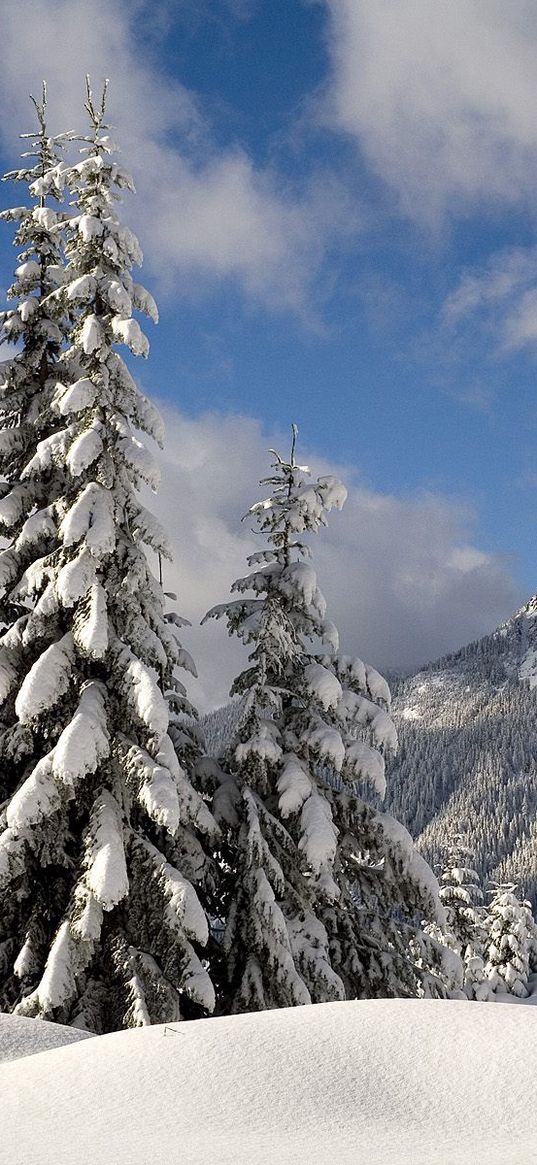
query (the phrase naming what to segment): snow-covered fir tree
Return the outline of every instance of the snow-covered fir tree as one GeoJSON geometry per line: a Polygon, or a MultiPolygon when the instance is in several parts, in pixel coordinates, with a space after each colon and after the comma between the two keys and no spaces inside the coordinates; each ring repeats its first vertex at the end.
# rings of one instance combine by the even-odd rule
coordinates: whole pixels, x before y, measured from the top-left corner
{"type": "Polygon", "coordinates": [[[156,317],[154,301],[130,273],[142,258],[137,238],[118,219],[117,202],[133,182],[114,158],[115,149],[104,122],[105,87],[102,103],[96,104],[87,85],[90,132],[82,141],[81,160],[70,166],[41,152],[30,190],[39,203],[66,188],[74,207],[50,254],[37,252],[30,223],[53,228],[52,212],[21,216],[30,240],[13,290],[21,323],[45,320],[36,336],[19,328],[24,351],[8,365],[2,403],[0,446],[7,485],[1,505],[11,544],[0,553],[0,585],[7,625],[0,639],[0,702],[6,715],[0,750],[10,776],[0,819],[0,1009],[72,1023],[97,1032],[209,1012],[215,995],[202,955],[209,927],[191,878],[199,881],[206,867],[205,842],[217,834],[216,822],[179,759],[178,750],[192,742],[180,725],[185,696],[173,670],[190,662],[175,638],[176,616],[166,616],[162,588],[150,570],[145,547],[166,556],[165,534],[137,497],[143,483],[157,487],[157,469],[138,432],[163,439],[159,415],[139,390],[116,346],[123,343],[136,355],[147,355],[148,343],[132,311],[156,317]],[[67,343],[62,349],[59,319],[67,322],[67,343]],[[64,270],[58,252],[60,236],[65,240],[64,270]],[[38,307],[24,306],[33,292],[38,307]]]}
{"type": "Polygon", "coordinates": [[[395,731],[389,715],[389,689],[379,673],[360,662],[337,657],[338,633],[329,620],[304,535],[318,531],[330,510],[345,503],[346,489],[330,474],[311,481],[307,467],[296,465],[293,450],[289,462],[275,454],[272,475],[261,483],[270,487],[270,496],[249,510],[268,545],[247,560],[252,572],[232,585],[241,597],[212,609],[206,617],[226,618],[228,629],[250,647],[249,665],[236,679],[231,692],[242,698],[242,712],[236,733],[225,755],[215,801],[215,814],[221,797],[225,808],[221,821],[226,842],[222,858],[224,891],[220,909],[226,923],[217,978],[221,1010],[249,1010],[342,998],[445,993],[437,972],[446,950],[422,930],[421,916],[443,920],[436,879],[415,850],[405,829],[360,794],[357,783],[368,783],[381,797],[384,792],[384,752],[396,745],[395,731]]]}
{"type": "Polygon", "coordinates": [[[469,864],[472,858],[471,850],[464,842],[462,836],[458,835],[448,849],[448,860],[442,872],[440,882],[440,896],[446,912],[447,927],[459,952],[464,959],[468,948],[475,948],[478,934],[484,930],[479,910],[483,902],[483,894],[476,871],[469,864]]]}
{"type": "Polygon", "coordinates": [[[520,900],[514,884],[503,884],[495,887],[491,892],[491,898],[487,914],[487,933],[485,945],[485,974],[494,993],[509,993],[521,998],[528,996],[528,981],[530,973],[537,969],[536,927],[529,902],[520,900]]]}
{"type": "Polygon", "coordinates": [[[462,960],[464,990],[471,999],[486,1000],[492,992],[486,976],[483,956],[486,936],[485,914],[482,891],[477,873],[472,867],[472,852],[461,835],[457,835],[448,847],[447,862],[442,871],[440,882],[440,897],[446,913],[446,925],[443,940],[462,960]]]}

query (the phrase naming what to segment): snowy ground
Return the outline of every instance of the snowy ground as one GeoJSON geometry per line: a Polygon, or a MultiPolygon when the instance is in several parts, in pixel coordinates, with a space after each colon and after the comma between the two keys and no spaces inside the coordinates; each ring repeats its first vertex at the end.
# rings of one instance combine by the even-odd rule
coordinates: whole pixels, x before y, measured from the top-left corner
{"type": "MultiPolygon", "coordinates": [[[[11,1040],[10,1024],[29,1058],[0,1064],[0,1162],[4,1165],[238,1165],[473,1165],[479,1160],[491,1165],[534,1165],[537,1161],[537,1111],[528,1089],[537,1075],[537,1012],[532,1008],[458,1002],[401,1000],[334,1004],[188,1023],[171,1029],[153,1027],[84,1040],[43,1052],[44,1024],[5,1018],[0,1025],[0,1046],[11,1040]]],[[[58,1028],[61,1041],[74,1034],[58,1028]]]]}

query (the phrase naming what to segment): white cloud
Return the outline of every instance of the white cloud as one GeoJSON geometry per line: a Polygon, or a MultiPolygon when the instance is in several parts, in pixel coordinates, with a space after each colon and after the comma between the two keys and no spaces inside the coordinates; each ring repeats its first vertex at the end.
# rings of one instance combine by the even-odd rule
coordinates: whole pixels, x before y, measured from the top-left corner
{"type": "MultiPolygon", "coordinates": [[[[485,633],[510,614],[523,597],[514,581],[507,562],[471,544],[474,515],[466,506],[429,493],[400,498],[353,486],[343,512],[331,514],[328,528],[314,541],[313,548],[320,584],[329,602],[329,613],[340,629],[342,650],[360,655],[380,667],[414,667],[485,633]]],[[[246,556],[258,542],[248,522],[239,521],[251,503],[261,495],[256,483],[269,467],[268,445],[282,446],[282,437],[263,435],[259,422],[245,417],[211,414],[197,420],[187,419],[174,409],[164,408],[167,436],[162,489],[152,505],[169,531],[175,547],[175,564],[165,566],[165,585],[178,593],[178,610],[192,620],[195,627],[184,636],[199,665],[200,683],[194,686],[195,697],[203,707],[224,702],[231,680],[243,660],[243,650],[228,638],[221,624],[210,623],[200,630],[198,621],[210,606],[227,600],[232,580],[246,572],[246,556]]],[[[332,468],[315,456],[311,468],[317,473],[332,468]]],[[[302,449],[299,456],[308,460],[309,451],[302,449]]]]}
{"type": "Polygon", "coordinates": [[[151,268],[171,289],[187,275],[194,281],[230,278],[238,282],[248,294],[274,307],[289,308],[307,315],[310,287],[333,235],[355,229],[357,215],[334,182],[320,177],[305,183],[301,190],[289,189],[273,169],[256,167],[249,156],[238,148],[217,149],[196,98],[162,70],[154,56],[158,42],[135,35],[153,20],[153,7],[148,0],[91,0],[20,0],[17,4],[3,6],[0,46],[0,95],[3,111],[0,133],[11,158],[17,147],[16,133],[32,123],[28,92],[39,93],[43,74],[48,81],[52,127],[77,128],[84,124],[83,103],[84,74],[90,72],[96,91],[106,75],[111,79],[109,108],[128,167],[134,171],[139,195],[130,208],[151,268]]]}
{"type": "Polygon", "coordinates": [[[496,351],[503,352],[522,348],[528,345],[534,345],[537,340],[537,247],[522,248],[508,248],[492,255],[484,269],[465,271],[452,293],[447,297],[442,310],[442,322],[450,329],[475,328],[476,323],[492,337],[496,351]]]}
{"type": "Polygon", "coordinates": [[[356,138],[370,166],[397,191],[403,211],[412,217],[434,219],[444,211],[456,211],[484,198],[513,200],[533,192],[537,175],[537,70],[537,8],[527,0],[374,0],[325,0],[329,11],[332,75],[327,94],[325,113],[331,123],[356,138]]]}

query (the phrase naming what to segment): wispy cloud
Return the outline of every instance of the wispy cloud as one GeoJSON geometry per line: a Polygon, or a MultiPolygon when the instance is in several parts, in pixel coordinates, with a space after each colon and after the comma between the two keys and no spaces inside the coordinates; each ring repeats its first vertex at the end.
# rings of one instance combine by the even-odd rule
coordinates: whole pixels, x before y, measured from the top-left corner
{"type": "Polygon", "coordinates": [[[447,298],[441,312],[442,323],[451,330],[479,327],[491,336],[493,348],[501,354],[535,344],[537,340],[537,246],[525,248],[508,248],[494,254],[483,268],[464,272],[457,285],[447,298]]]}

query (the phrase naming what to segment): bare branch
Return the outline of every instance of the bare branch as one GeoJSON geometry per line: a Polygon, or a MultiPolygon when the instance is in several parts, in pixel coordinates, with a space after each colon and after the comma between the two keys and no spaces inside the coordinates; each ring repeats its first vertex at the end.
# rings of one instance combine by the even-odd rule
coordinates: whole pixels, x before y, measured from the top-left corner
{"type": "MultiPolygon", "coordinates": [[[[45,118],[47,103],[47,88],[46,81],[43,79],[42,86],[42,92],[41,103],[31,94],[29,95],[36,111],[39,125],[40,136],[45,137],[46,135],[46,116],[45,118]]],[[[35,135],[23,135],[28,137],[35,135]]]]}

